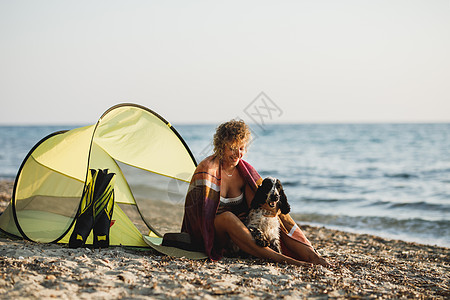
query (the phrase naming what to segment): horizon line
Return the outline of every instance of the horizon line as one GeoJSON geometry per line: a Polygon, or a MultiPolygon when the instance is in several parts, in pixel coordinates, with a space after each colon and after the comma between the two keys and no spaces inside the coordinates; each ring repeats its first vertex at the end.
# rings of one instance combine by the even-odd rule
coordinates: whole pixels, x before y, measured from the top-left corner
{"type": "MultiPolygon", "coordinates": [[[[383,121],[379,120],[355,121],[342,121],[338,120],[324,121],[311,121],[296,121],[274,122],[268,122],[262,125],[258,123],[254,122],[245,122],[251,126],[260,126],[283,125],[337,125],[368,124],[368,125],[372,124],[376,125],[377,124],[450,124],[450,120],[415,120],[383,121]]],[[[4,123],[0,122],[0,127],[11,127],[15,126],[20,127],[43,126],[72,126],[70,127],[77,126],[83,127],[84,126],[95,125],[97,121],[92,123],[76,122],[70,122],[64,123],[60,122],[42,123],[32,123],[34,122],[26,123],[4,123]]],[[[169,123],[173,125],[217,125],[223,122],[215,122],[207,121],[203,122],[195,121],[174,121],[169,123]]]]}

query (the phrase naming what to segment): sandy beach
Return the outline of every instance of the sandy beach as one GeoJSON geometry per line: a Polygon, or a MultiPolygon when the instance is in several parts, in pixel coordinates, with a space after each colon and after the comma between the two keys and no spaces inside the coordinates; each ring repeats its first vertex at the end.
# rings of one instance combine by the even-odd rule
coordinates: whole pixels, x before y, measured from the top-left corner
{"type": "MultiPolygon", "coordinates": [[[[32,298],[91,299],[114,299],[118,298],[141,299],[153,298],[157,299],[192,298],[200,299],[217,298],[283,298],[287,299],[308,298],[393,298],[450,299],[450,282],[449,249],[441,247],[384,239],[376,236],[343,232],[320,227],[300,225],[317,250],[333,265],[327,269],[321,266],[301,267],[275,264],[264,260],[227,258],[214,262],[207,260],[197,261],[167,257],[149,249],[134,249],[117,247],[101,250],[83,249],[70,249],[63,245],[53,244],[38,244],[22,240],[13,240],[4,236],[0,236],[0,299],[32,298]]],[[[5,209],[11,197],[12,182],[0,180],[0,212],[5,209]]]]}

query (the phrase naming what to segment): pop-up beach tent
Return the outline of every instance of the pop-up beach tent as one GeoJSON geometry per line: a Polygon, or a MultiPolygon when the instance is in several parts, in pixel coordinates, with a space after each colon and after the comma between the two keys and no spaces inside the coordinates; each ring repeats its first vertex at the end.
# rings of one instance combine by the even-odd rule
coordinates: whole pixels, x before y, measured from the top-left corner
{"type": "MultiPolygon", "coordinates": [[[[114,193],[114,206],[110,230],[110,245],[117,245],[147,247],[148,239],[158,245],[161,240],[161,234],[152,222],[156,218],[155,214],[161,206],[182,206],[184,197],[187,191],[190,179],[196,166],[195,159],[184,141],[171,124],[154,112],[144,107],[132,104],[119,104],[106,111],[95,125],[53,133],[37,143],[24,160],[16,176],[11,203],[0,217],[0,229],[11,235],[42,243],[68,243],[80,207],[80,203],[90,169],[106,169],[115,174],[114,193]]],[[[93,243],[91,235],[85,244],[93,243]]]]}

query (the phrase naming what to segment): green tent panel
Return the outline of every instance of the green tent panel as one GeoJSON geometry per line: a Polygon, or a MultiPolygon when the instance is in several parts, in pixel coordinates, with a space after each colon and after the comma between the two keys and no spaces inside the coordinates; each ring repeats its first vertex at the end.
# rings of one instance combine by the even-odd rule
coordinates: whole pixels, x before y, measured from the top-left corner
{"type": "MultiPolygon", "coordinates": [[[[56,132],[46,137],[36,144],[24,160],[16,177],[11,203],[0,217],[0,229],[11,235],[42,243],[58,242],[67,244],[73,230],[86,180],[89,169],[106,169],[116,174],[114,188],[114,197],[115,201],[110,231],[110,245],[117,245],[147,247],[141,235],[160,238],[165,226],[157,214],[158,208],[173,206],[180,209],[196,164],[195,159],[184,141],[171,124],[150,109],[134,104],[119,104],[106,111],[96,124],[67,131],[56,132]]],[[[92,232],[86,244],[92,244],[92,232]]]]}

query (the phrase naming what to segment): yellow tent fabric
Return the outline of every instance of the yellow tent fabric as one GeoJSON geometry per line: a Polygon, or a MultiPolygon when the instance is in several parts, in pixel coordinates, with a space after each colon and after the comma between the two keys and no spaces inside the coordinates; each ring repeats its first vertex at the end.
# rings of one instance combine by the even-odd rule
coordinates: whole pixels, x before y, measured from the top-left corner
{"type": "MultiPolygon", "coordinates": [[[[16,178],[11,204],[0,217],[0,229],[9,234],[25,238],[36,242],[47,243],[51,242],[68,243],[78,211],[87,173],[91,169],[107,169],[116,174],[114,190],[115,204],[110,232],[110,245],[118,245],[147,247],[141,234],[148,234],[155,237],[162,236],[151,223],[154,219],[152,205],[168,205],[173,197],[183,198],[196,165],[195,159],[186,144],[173,126],[156,113],[145,107],[133,104],[119,104],[106,111],[96,124],[62,132],[57,132],[41,140],[30,152],[23,162],[16,178]],[[176,186],[175,190],[170,187],[174,182],[176,186]]],[[[87,243],[92,243],[92,236],[87,243]]]]}

